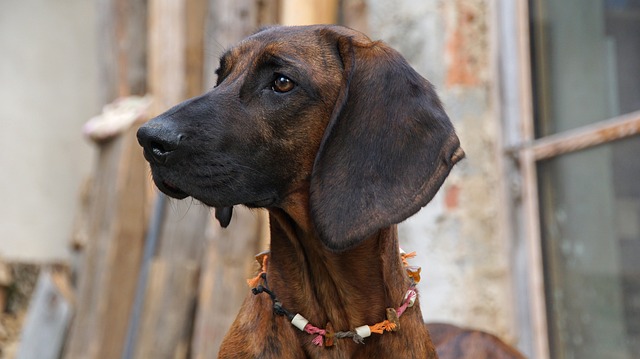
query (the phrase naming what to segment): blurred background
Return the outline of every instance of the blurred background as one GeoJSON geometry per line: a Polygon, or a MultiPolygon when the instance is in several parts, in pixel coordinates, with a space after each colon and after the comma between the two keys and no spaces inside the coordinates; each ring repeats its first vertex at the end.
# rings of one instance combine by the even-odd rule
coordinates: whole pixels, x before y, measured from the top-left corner
{"type": "Polygon", "coordinates": [[[425,319],[481,329],[498,335],[532,358],[640,358],[640,41],[640,0],[326,0],[1,0],[0,5],[0,314],[0,358],[214,358],[221,340],[248,291],[245,281],[258,269],[253,255],[269,247],[264,213],[236,208],[230,228],[221,230],[206,207],[188,199],[160,206],[134,133],[139,124],[175,104],[213,87],[219,54],[263,25],[326,23],[344,24],[390,44],[436,87],[457,130],[468,158],[457,165],[432,203],[399,227],[403,249],[419,254],[411,263],[422,266],[421,303],[425,319]],[[100,125],[85,126],[87,120],[102,113],[100,125]],[[119,99],[116,110],[102,107],[119,99]]]}

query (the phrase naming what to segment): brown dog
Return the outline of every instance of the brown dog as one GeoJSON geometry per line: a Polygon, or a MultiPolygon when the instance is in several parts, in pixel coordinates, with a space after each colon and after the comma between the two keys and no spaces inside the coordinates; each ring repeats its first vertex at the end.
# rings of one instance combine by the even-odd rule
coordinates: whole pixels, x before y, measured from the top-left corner
{"type": "Polygon", "coordinates": [[[431,84],[415,72],[396,51],[353,30],[336,26],[310,26],[306,27],[274,27],[261,30],[221,56],[217,87],[199,97],[186,101],[147,123],[137,133],[158,188],[174,198],[192,197],[217,209],[217,217],[227,225],[234,205],[267,208],[270,214],[271,242],[268,266],[253,293],[248,295],[220,350],[220,358],[437,358],[417,302],[413,307],[414,286],[401,261],[396,225],[430,202],[454,164],[464,156],[453,128],[431,84]]]}
{"type": "Polygon", "coordinates": [[[440,359],[524,359],[525,357],[519,352],[505,343],[497,337],[491,334],[481,331],[463,328],[448,324],[442,323],[428,323],[427,327],[430,332],[433,343],[436,347],[440,359]]]}

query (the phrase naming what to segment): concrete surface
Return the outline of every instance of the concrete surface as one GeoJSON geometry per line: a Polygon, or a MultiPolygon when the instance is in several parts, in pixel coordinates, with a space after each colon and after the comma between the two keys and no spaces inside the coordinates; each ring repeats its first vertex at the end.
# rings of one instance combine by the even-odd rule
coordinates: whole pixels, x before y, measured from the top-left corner
{"type": "Polygon", "coordinates": [[[95,44],[95,2],[79,0],[49,1],[45,0],[1,0],[0,5],[0,118],[0,242],[0,258],[27,261],[49,261],[69,259],[68,243],[77,201],[79,184],[89,174],[93,148],[81,137],[81,125],[99,110],[97,99],[97,62],[95,44]]]}
{"type": "Polygon", "coordinates": [[[443,321],[488,330],[514,343],[515,338],[508,255],[509,244],[503,237],[500,226],[500,189],[498,144],[500,119],[493,93],[497,81],[492,58],[491,11],[490,2],[483,0],[462,0],[448,1],[426,0],[406,0],[398,1],[370,0],[368,8],[369,31],[372,38],[384,40],[400,51],[419,72],[434,84],[458,133],[467,157],[456,166],[438,194],[428,206],[400,226],[401,243],[406,252],[417,251],[418,255],[411,263],[422,266],[423,279],[419,286],[423,313],[426,321],[443,321]]]}

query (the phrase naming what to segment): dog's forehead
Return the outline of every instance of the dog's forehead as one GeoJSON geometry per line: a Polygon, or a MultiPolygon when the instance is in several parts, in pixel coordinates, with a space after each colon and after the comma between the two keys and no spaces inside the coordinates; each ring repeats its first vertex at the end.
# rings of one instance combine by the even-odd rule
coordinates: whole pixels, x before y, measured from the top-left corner
{"type": "Polygon", "coordinates": [[[221,59],[221,68],[226,69],[226,77],[234,78],[248,74],[266,64],[285,64],[297,68],[300,74],[313,80],[316,85],[339,80],[343,66],[338,43],[340,39],[349,38],[354,45],[367,47],[374,43],[365,35],[357,31],[345,27],[332,25],[312,25],[310,26],[276,26],[265,28],[246,38],[226,52],[221,59]]]}
{"type": "Polygon", "coordinates": [[[370,43],[371,41],[367,36],[359,32],[345,27],[332,25],[312,25],[308,26],[274,26],[265,28],[246,38],[229,51],[229,54],[235,58],[244,58],[267,51],[285,56],[296,57],[302,57],[307,60],[312,59],[316,56],[321,58],[325,55],[336,51],[336,46],[328,46],[332,38],[343,37],[348,37],[359,43],[370,43]]]}
{"type": "Polygon", "coordinates": [[[258,31],[246,39],[249,40],[253,40],[261,42],[270,43],[282,41],[302,43],[313,41],[320,37],[320,31],[324,28],[320,27],[300,26],[275,26],[271,27],[267,27],[258,31]]]}
{"type": "Polygon", "coordinates": [[[327,53],[332,50],[326,46],[326,41],[318,31],[314,31],[310,28],[290,27],[279,27],[275,28],[270,28],[259,32],[247,38],[240,43],[231,52],[238,57],[242,57],[249,56],[266,52],[277,54],[284,57],[304,57],[309,59],[322,53],[327,53]]]}

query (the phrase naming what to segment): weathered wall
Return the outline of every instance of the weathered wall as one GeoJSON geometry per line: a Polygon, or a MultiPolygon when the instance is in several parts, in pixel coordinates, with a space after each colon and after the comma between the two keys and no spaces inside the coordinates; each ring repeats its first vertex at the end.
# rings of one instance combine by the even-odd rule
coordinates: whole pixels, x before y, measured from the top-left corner
{"type": "Polygon", "coordinates": [[[435,85],[456,128],[467,156],[453,171],[440,192],[426,208],[400,226],[401,244],[406,251],[418,251],[418,257],[411,261],[423,267],[423,280],[420,284],[423,313],[427,321],[443,321],[480,328],[496,333],[512,342],[515,338],[515,327],[513,321],[508,250],[509,246],[501,231],[500,222],[500,211],[499,115],[494,93],[497,82],[493,57],[492,9],[490,0],[404,0],[400,1],[368,0],[368,29],[372,38],[384,40],[400,51],[416,69],[435,85]]]}
{"type": "Polygon", "coordinates": [[[0,5],[0,96],[0,194],[0,257],[16,260],[46,261],[68,259],[68,244],[78,196],[79,185],[89,171],[92,149],[81,137],[81,125],[91,116],[98,112],[95,36],[95,2],[80,0],[66,0],[62,6],[59,1],[36,0],[1,0],[0,5]]]}

